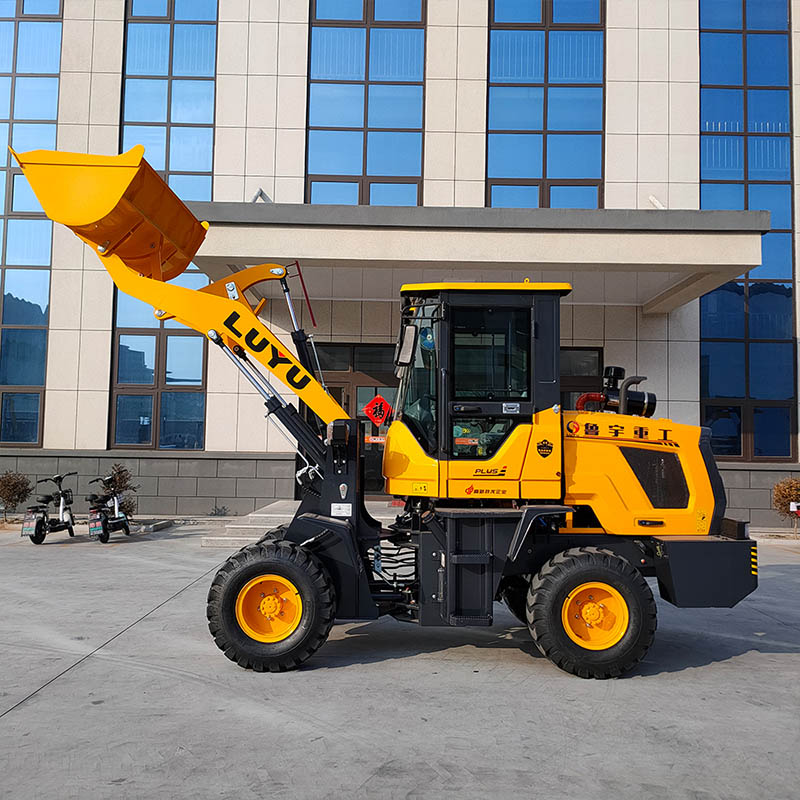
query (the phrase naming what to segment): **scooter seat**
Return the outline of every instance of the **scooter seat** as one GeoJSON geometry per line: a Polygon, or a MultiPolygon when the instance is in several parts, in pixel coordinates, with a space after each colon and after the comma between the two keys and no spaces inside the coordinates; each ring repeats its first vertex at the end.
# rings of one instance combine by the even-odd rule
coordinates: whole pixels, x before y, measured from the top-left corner
{"type": "Polygon", "coordinates": [[[94,502],[99,500],[99,496],[96,494],[90,494],[86,495],[85,500],[89,502],[94,502]]]}
{"type": "Polygon", "coordinates": [[[39,495],[36,499],[38,503],[43,504],[49,504],[53,499],[53,495],[39,495]]]}

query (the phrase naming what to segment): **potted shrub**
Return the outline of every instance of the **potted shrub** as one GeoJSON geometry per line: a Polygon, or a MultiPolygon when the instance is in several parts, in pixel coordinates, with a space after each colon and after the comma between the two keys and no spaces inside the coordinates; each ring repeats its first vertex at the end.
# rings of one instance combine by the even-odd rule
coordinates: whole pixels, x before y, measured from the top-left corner
{"type": "Polygon", "coordinates": [[[787,477],[778,482],[773,488],[772,493],[773,506],[780,516],[786,519],[791,519],[795,538],[798,536],[798,522],[800,518],[797,513],[797,509],[800,508],[800,479],[792,477],[787,477]],[[794,504],[795,509],[791,508],[794,504]]]}
{"type": "Polygon", "coordinates": [[[25,502],[31,494],[33,487],[27,476],[21,473],[15,472],[9,470],[0,475],[0,500],[3,504],[3,516],[4,522],[7,522],[7,511],[15,511],[18,505],[25,502]]]}

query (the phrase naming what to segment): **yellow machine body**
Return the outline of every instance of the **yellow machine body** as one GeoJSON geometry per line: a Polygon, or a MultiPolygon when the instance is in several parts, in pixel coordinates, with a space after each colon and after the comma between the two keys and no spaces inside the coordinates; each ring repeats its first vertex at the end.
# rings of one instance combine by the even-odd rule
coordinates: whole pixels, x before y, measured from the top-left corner
{"type": "MultiPolygon", "coordinates": [[[[564,501],[566,505],[591,507],[604,532],[617,535],[642,534],[643,529],[662,535],[705,535],[709,533],[715,506],[715,499],[708,471],[699,446],[701,428],[694,426],[675,423],[667,419],[646,419],[641,417],[609,413],[563,412],[564,428],[564,501]],[[672,453],[679,459],[688,490],[688,500],[684,508],[655,508],[623,454],[622,447],[651,451],[672,453]]],[[[572,532],[597,533],[597,528],[571,528],[572,532]]]]}
{"type": "Polygon", "coordinates": [[[642,521],[662,535],[708,535],[716,500],[699,446],[700,428],[666,420],[598,412],[547,411],[536,414],[532,425],[518,425],[492,459],[471,461],[437,461],[425,452],[402,421],[393,421],[387,436],[383,460],[388,494],[433,497],[450,500],[486,500],[535,502],[559,500],[566,505],[591,508],[600,525],[576,527],[570,514],[564,532],[593,534],[642,535],[642,521]],[[690,497],[685,508],[655,508],[622,453],[620,447],[675,453],[680,461],[690,497]],[[563,451],[542,457],[530,443],[544,438],[555,444],[563,441],[563,451]]]}
{"type": "MultiPolygon", "coordinates": [[[[173,282],[192,262],[208,231],[146,162],[139,146],[118,157],[36,151],[14,155],[48,217],[67,226],[95,252],[120,291],[153,306],[156,320],[173,319],[205,335],[232,361],[263,399],[268,413],[297,444],[300,505],[291,522],[231,556],[219,569],[208,592],[207,619],[218,648],[239,665],[275,672],[296,668],[324,642],[335,620],[372,620],[386,613],[425,626],[491,625],[498,598],[529,628],[541,652],[568,672],[602,678],[618,676],[644,658],[655,630],[655,605],[645,577],[657,577],[661,596],[678,607],[731,607],[757,587],[757,552],[742,523],[723,519],[725,496],[706,429],[628,414],[562,411],[559,361],[560,302],[572,287],[556,283],[439,283],[402,286],[402,324],[395,360],[400,375],[394,417],[386,437],[383,468],[388,493],[407,498],[394,524],[385,528],[364,507],[363,430],[317,381],[306,335],[297,324],[284,265],[262,264],[243,269],[196,291],[173,282]],[[264,324],[246,294],[260,282],[278,280],[289,306],[297,355],[264,324]],[[257,364],[314,412],[325,428],[299,414],[257,364]]],[[[599,407],[652,414],[654,397],[617,384],[623,369],[609,370],[599,407]]]]}

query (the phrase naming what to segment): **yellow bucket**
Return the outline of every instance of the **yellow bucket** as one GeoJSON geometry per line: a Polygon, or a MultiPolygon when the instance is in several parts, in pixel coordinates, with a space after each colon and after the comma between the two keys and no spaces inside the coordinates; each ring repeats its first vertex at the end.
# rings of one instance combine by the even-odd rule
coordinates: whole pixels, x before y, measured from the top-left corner
{"type": "Polygon", "coordinates": [[[19,154],[12,152],[48,217],[67,226],[102,256],[114,253],[130,268],[147,277],[167,281],[182,273],[190,263],[205,237],[207,225],[199,222],[144,158],[144,146],[136,145],[126,153],[116,156],[102,156],[43,150],[37,150],[19,154]]]}

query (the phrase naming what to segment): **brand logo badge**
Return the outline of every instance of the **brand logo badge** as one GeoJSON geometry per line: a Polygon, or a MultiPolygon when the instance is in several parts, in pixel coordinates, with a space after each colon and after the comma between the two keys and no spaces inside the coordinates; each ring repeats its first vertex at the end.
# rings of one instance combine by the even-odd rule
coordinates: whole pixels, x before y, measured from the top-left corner
{"type": "Polygon", "coordinates": [[[572,420],[567,423],[566,428],[569,434],[575,435],[579,433],[580,428],[580,424],[573,420],[572,420]]]}
{"type": "Polygon", "coordinates": [[[507,466],[503,466],[498,468],[477,468],[473,473],[475,477],[505,477],[507,470],[507,466]]]}
{"type": "Polygon", "coordinates": [[[489,488],[475,488],[473,484],[471,484],[464,490],[467,495],[487,495],[501,496],[507,494],[507,489],[489,488]]]}
{"type": "Polygon", "coordinates": [[[285,374],[285,380],[290,386],[299,391],[305,388],[311,382],[311,377],[304,372],[271,343],[253,326],[245,335],[235,326],[241,317],[240,313],[233,311],[223,323],[225,327],[239,339],[243,337],[246,345],[252,352],[259,353],[265,350],[269,344],[271,356],[267,364],[268,368],[277,374],[279,366],[282,372],[284,364],[289,366],[285,374]]]}
{"type": "Polygon", "coordinates": [[[553,451],[553,445],[549,440],[544,439],[537,444],[537,453],[544,458],[548,457],[553,451]]]}

